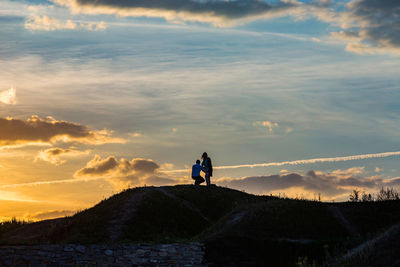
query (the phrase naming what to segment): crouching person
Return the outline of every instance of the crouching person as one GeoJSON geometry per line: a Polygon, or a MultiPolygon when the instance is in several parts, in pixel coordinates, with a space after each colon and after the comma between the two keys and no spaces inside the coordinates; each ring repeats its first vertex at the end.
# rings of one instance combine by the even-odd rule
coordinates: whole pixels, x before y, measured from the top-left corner
{"type": "Polygon", "coordinates": [[[197,160],[195,165],[194,163],[193,167],[192,165],[192,179],[196,180],[195,181],[194,185],[199,185],[205,181],[205,180],[200,174],[200,173],[203,169],[203,168],[200,164],[200,160],[197,160]]]}

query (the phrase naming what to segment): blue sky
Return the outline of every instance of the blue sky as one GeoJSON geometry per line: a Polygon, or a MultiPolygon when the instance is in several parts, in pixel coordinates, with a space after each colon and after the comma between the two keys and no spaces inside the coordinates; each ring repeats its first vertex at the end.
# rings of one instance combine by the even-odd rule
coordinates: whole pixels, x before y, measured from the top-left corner
{"type": "MultiPolygon", "coordinates": [[[[14,201],[28,200],[43,203],[18,216],[31,216],[39,212],[85,207],[126,186],[191,182],[188,173],[167,174],[162,171],[186,168],[205,151],[210,153],[216,166],[274,162],[398,151],[400,107],[397,102],[400,92],[399,62],[400,40],[398,14],[400,6],[392,1],[361,0],[344,2],[324,1],[266,1],[228,1],[223,3],[206,1],[153,1],[151,6],[141,1],[110,1],[57,0],[51,1],[0,1],[0,93],[0,117],[27,125],[25,129],[15,128],[0,136],[0,151],[4,192],[14,201]],[[67,126],[80,125],[91,130],[78,138],[64,128],[48,138],[42,136],[43,130],[33,137],[31,124],[57,125],[62,120],[67,126]],[[42,198],[32,191],[45,194],[63,186],[77,191],[83,185],[98,188],[89,196],[76,202],[77,195],[67,193],[61,201],[55,196],[42,198]],[[157,168],[144,173],[132,167],[127,175],[122,175],[121,158],[128,160],[145,159],[156,164],[157,168]],[[98,172],[79,178],[78,169],[100,166],[111,162],[110,169],[103,173],[98,172]],[[8,186],[58,180],[68,180],[63,184],[8,186]],[[14,88],[17,95],[8,96],[10,88],[14,88]],[[53,155],[50,149],[63,148],[53,155]],[[36,114],[39,119],[26,121],[36,114]],[[179,5],[186,2],[189,8],[179,5]]],[[[214,177],[215,182],[235,187],[233,180],[244,180],[239,189],[255,191],[246,187],[246,177],[257,177],[260,181],[268,180],[270,175],[284,175],[292,172],[303,176],[307,184],[307,171],[314,170],[321,181],[333,179],[331,185],[316,189],[300,184],[270,188],[264,183],[258,193],[285,192],[309,195],[320,192],[328,200],[345,200],[350,189],[357,187],[373,192],[383,185],[397,186],[391,181],[399,176],[398,156],[341,162],[219,170],[214,177]],[[343,186],[345,179],[356,179],[358,183],[343,186]],[[375,181],[368,185],[362,181],[375,181]]]]}

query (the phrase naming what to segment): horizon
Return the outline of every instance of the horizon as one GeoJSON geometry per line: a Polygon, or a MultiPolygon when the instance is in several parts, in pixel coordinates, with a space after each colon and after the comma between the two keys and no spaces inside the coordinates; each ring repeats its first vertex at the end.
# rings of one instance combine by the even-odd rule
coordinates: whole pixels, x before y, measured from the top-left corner
{"type": "Polygon", "coordinates": [[[0,221],[13,218],[34,220],[68,215],[91,206],[102,199],[128,187],[191,184],[190,168],[205,150],[210,155],[215,169],[212,183],[254,194],[285,194],[289,197],[303,196],[309,199],[320,193],[323,201],[346,201],[354,188],[373,194],[383,187],[400,188],[399,148],[400,90],[400,33],[399,4],[392,1],[351,0],[343,1],[318,0],[170,1],[155,0],[150,3],[140,1],[24,0],[3,0],[0,10],[0,155],[0,221]]]}

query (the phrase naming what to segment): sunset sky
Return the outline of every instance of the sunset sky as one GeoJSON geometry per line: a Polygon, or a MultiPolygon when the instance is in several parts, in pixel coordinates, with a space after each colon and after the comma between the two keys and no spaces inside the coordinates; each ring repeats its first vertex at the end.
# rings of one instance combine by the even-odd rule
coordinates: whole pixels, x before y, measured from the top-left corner
{"type": "Polygon", "coordinates": [[[383,186],[398,187],[400,183],[400,2],[395,0],[308,1],[282,0],[60,0],[0,0],[0,219],[15,217],[36,220],[72,214],[130,186],[161,185],[192,183],[189,168],[204,151],[208,151],[216,168],[212,182],[256,194],[285,193],[291,197],[302,196],[310,198],[319,193],[324,201],[347,200],[349,192],[355,188],[374,193],[383,186]]]}

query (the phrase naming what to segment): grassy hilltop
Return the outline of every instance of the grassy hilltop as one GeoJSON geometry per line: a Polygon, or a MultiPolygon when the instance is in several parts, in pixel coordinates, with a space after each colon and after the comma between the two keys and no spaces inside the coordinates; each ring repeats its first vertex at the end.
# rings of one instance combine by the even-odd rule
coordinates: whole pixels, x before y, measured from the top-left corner
{"type": "Polygon", "coordinates": [[[129,189],[102,201],[93,207],[66,218],[47,220],[29,224],[5,224],[0,227],[0,243],[5,244],[83,243],[167,243],[193,241],[205,242],[206,248],[206,258],[209,264],[221,266],[254,266],[258,265],[273,266],[310,266],[323,264],[333,266],[400,266],[400,259],[396,264],[400,250],[399,240],[400,234],[400,201],[327,203],[313,201],[286,199],[264,196],[257,196],[226,188],[185,185],[163,187],[146,187],[129,189]]]}

